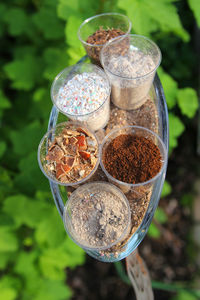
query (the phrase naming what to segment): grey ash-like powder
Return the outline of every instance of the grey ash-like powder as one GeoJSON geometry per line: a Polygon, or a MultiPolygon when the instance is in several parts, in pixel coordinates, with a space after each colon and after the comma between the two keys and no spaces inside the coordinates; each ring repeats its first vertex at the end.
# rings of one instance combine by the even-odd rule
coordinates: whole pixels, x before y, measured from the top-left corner
{"type": "Polygon", "coordinates": [[[70,227],[72,237],[79,243],[82,245],[90,248],[107,247],[117,242],[126,234],[128,229],[130,230],[129,224],[130,220],[130,214],[128,202],[125,199],[124,195],[112,191],[112,189],[117,189],[108,183],[101,183],[101,188],[98,183],[94,183],[89,185],[93,188],[83,186],[72,193],[70,201],[70,208],[65,212],[66,224],[67,224],[70,217],[70,227]],[[107,190],[109,186],[111,186],[111,190],[107,190]],[[103,189],[105,185],[107,189],[103,189]]]}
{"type": "Polygon", "coordinates": [[[143,53],[143,52],[132,46],[131,45],[129,51],[124,55],[111,57],[107,67],[111,74],[116,74],[114,75],[110,75],[111,79],[112,87],[112,100],[115,105],[120,108],[129,110],[137,108],[144,104],[147,95],[151,86],[155,73],[156,66],[153,59],[151,55],[143,53]]]}

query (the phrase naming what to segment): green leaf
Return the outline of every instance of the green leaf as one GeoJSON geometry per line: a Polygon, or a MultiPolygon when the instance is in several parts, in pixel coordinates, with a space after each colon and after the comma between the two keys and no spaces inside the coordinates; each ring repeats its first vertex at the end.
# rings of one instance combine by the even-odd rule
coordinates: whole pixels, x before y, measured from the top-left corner
{"type": "Polygon", "coordinates": [[[4,200],[3,211],[13,218],[14,221],[17,228],[24,224],[32,228],[39,226],[39,223],[44,219],[48,218],[48,214],[51,210],[48,205],[44,202],[36,201],[37,200],[32,200],[24,195],[16,195],[8,197],[4,200]]]}
{"type": "Polygon", "coordinates": [[[12,252],[17,250],[18,248],[18,241],[16,236],[14,232],[8,228],[6,227],[0,227],[0,252],[12,252]]]}
{"type": "Polygon", "coordinates": [[[169,113],[169,152],[171,152],[173,148],[175,148],[178,144],[178,137],[182,134],[185,129],[185,127],[184,125],[178,117],[171,113],[169,113]]]}
{"type": "Polygon", "coordinates": [[[168,181],[165,180],[162,191],[161,196],[161,197],[165,197],[169,195],[170,194],[172,190],[171,186],[168,181]]]}
{"type": "Polygon", "coordinates": [[[23,276],[27,282],[30,280],[34,279],[37,280],[37,278],[39,275],[39,273],[37,267],[36,260],[38,256],[38,254],[36,251],[26,252],[22,252],[24,251],[20,252],[18,257],[17,258],[16,264],[14,268],[14,271],[18,274],[23,276]]]}
{"type": "Polygon", "coordinates": [[[74,47],[79,47],[80,43],[79,39],[78,38],[77,33],[78,29],[82,22],[81,18],[76,15],[73,15],[69,16],[65,29],[65,34],[67,43],[71,46],[74,47]]]}
{"type": "Polygon", "coordinates": [[[160,231],[154,223],[151,223],[151,224],[148,230],[148,235],[153,238],[157,238],[156,239],[160,237],[161,235],[160,231]]]}
{"type": "Polygon", "coordinates": [[[67,235],[64,241],[64,243],[60,246],[65,253],[67,253],[70,259],[68,261],[68,267],[73,268],[74,268],[78,265],[82,265],[85,261],[85,253],[83,249],[75,244],[69,237],[68,235],[67,235]]]}
{"type": "Polygon", "coordinates": [[[35,91],[33,95],[33,100],[34,102],[38,102],[42,101],[43,98],[47,96],[47,90],[44,88],[40,88],[36,90],[35,91]]]}
{"type": "Polygon", "coordinates": [[[18,293],[17,292],[17,291],[8,285],[3,284],[1,280],[0,282],[0,287],[1,295],[1,299],[12,300],[16,299],[18,293]]]}
{"type": "Polygon", "coordinates": [[[86,55],[86,53],[83,47],[82,46],[76,47],[75,48],[71,47],[69,47],[69,49],[67,51],[68,56],[69,54],[70,60],[70,64],[72,65],[77,63],[82,57],[86,55]]]}
{"type": "Polygon", "coordinates": [[[44,190],[49,190],[48,180],[47,179],[42,172],[39,167],[38,161],[37,158],[37,151],[33,151],[28,155],[19,161],[19,168],[20,172],[15,176],[14,182],[17,187],[24,193],[31,195],[35,192],[35,190],[39,187],[44,190]]]}
{"type": "Polygon", "coordinates": [[[3,141],[1,142],[0,143],[0,158],[3,156],[6,150],[7,146],[5,142],[3,141]]]}
{"type": "Polygon", "coordinates": [[[11,104],[9,100],[5,95],[1,89],[0,90],[0,110],[2,110],[7,109],[11,107],[11,104]]]}
{"type": "Polygon", "coordinates": [[[198,0],[188,0],[188,3],[190,8],[193,12],[194,16],[195,16],[198,27],[200,28],[200,1],[198,0]]]}
{"type": "Polygon", "coordinates": [[[67,267],[71,257],[60,248],[50,248],[45,250],[44,250],[42,254],[40,256],[39,261],[40,267],[42,272],[45,277],[54,280],[64,280],[65,276],[65,272],[64,271],[65,267],[67,267]]]}
{"type": "Polygon", "coordinates": [[[61,281],[51,280],[40,280],[39,284],[33,299],[36,300],[66,300],[71,298],[72,294],[71,290],[70,289],[65,283],[61,281]]]}
{"type": "Polygon", "coordinates": [[[13,188],[13,183],[10,175],[8,171],[9,170],[3,169],[5,168],[0,167],[0,201],[3,201],[5,198],[13,188]]]}
{"type": "Polygon", "coordinates": [[[5,269],[7,265],[10,260],[11,257],[10,252],[0,252],[0,270],[1,270],[5,269]]]}
{"type": "Polygon", "coordinates": [[[48,245],[52,247],[57,247],[63,242],[66,235],[64,230],[64,226],[57,210],[56,207],[52,207],[49,212],[48,217],[44,218],[42,218],[40,223],[39,223],[37,228],[35,232],[35,236],[36,240],[41,247],[45,246],[43,245],[48,245]]]}
{"type": "Polygon", "coordinates": [[[8,30],[10,34],[14,36],[18,36],[26,32],[27,28],[29,24],[29,19],[27,15],[23,9],[17,8],[12,8],[8,10],[7,10],[4,16],[4,19],[5,21],[8,25],[8,30]]]}
{"type": "Polygon", "coordinates": [[[182,114],[183,114],[190,118],[194,117],[194,116],[197,111],[198,107],[198,98],[195,90],[191,88],[182,88],[184,89],[180,89],[179,88],[177,97],[178,99],[178,104],[181,110],[182,114]]]}
{"type": "Polygon", "coordinates": [[[164,0],[160,1],[154,0],[148,1],[150,0],[118,0],[117,3],[118,7],[126,12],[127,16],[131,19],[134,31],[138,34],[149,35],[153,32],[160,29],[165,32],[173,32],[177,35],[181,37],[185,41],[189,41],[189,35],[184,29],[181,24],[180,19],[175,6],[173,3],[173,0],[164,0]]]}
{"type": "Polygon", "coordinates": [[[169,109],[172,109],[176,104],[176,100],[178,89],[178,85],[176,81],[168,74],[164,72],[162,68],[159,68],[158,70],[158,74],[162,83],[166,99],[167,104],[169,109]]]}
{"type": "Polygon", "coordinates": [[[66,0],[59,0],[59,1],[57,9],[57,13],[60,18],[67,21],[69,17],[73,15],[77,15],[79,10],[79,0],[74,0],[70,2],[66,0]]]}
{"type": "Polygon", "coordinates": [[[162,208],[158,207],[156,208],[158,209],[156,209],[154,217],[156,220],[157,221],[161,224],[165,224],[166,223],[168,219],[166,214],[164,210],[162,208]]]}
{"type": "Polygon", "coordinates": [[[176,296],[172,297],[171,300],[196,300],[200,299],[198,298],[191,293],[189,292],[185,289],[186,290],[178,292],[176,296]]]}
{"type": "MultiPolygon", "coordinates": [[[[0,4],[0,16],[4,16],[6,12],[7,9],[5,4],[1,3],[0,4]]],[[[2,37],[4,32],[4,24],[3,20],[4,21],[2,17],[0,19],[0,37],[2,37]]]]}
{"type": "Polygon", "coordinates": [[[56,11],[54,9],[47,7],[42,7],[39,12],[34,15],[33,17],[33,21],[36,26],[40,32],[44,35],[45,39],[56,40],[54,39],[59,39],[64,37],[64,24],[58,19],[56,15],[56,11]]]}
{"type": "Polygon", "coordinates": [[[44,131],[44,130],[45,129],[41,130],[41,126],[40,122],[37,120],[33,122],[28,124],[27,124],[20,130],[14,130],[10,131],[10,139],[13,145],[13,147],[14,153],[18,155],[23,157],[33,152],[33,150],[37,150],[39,142],[42,137],[41,131],[45,132],[44,131]]]}
{"type": "Polygon", "coordinates": [[[23,90],[27,91],[32,89],[35,85],[35,83],[40,82],[41,80],[41,68],[43,64],[41,58],[28,54],[23,58],[21,59],[17,59],[11,62],[10,62],[4,66],[4,69],[9,79],[12,80],[12,87],[16,89],[23,90]]]}
{"type": "Polygon", "coordinates": [[[67,67],[68,58],[66,50],[62,50],[54,48],[47,48],[44,53],[44,59],[46,66],[44,72],[44,78],[48,79],[48,80],[52,81],[57,74],[61,72],[60,71],[67,67]]]}

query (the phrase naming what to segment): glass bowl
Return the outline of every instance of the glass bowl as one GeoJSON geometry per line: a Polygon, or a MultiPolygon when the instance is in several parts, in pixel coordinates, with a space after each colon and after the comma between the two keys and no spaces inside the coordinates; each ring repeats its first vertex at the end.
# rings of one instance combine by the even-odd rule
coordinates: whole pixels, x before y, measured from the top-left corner
{"type": "Polygon", "coordinates": [[[70,196],[65,205],[63,216],[63,220],[65,228],[68,234],[74,242],[86,251],[92,251],[98,255],[102,256],[102,251],[108,250],[115,245],[121,242],[126,238],[130,231],[130,216],[131,216],[129,203],[124,194],[115,186],[107,182],[101,182],[95,181],[83,185],[74,191],[70,196]]]}
{"type": "Polygon", "coordinates": [[[110,92],[111,90],[109,81],[104,71],[100,68],[92,64],[86,63],[85,62],[72,66],[66,68],[57,75],[54,80],[51,89],[51,98],[57,109],[73,121],[78,121],[82,122],[93,131],[96,131],[105,127],[108,122],[110,114],[110,92]]]}
{"type": "Polygon", "coordinates": [[[88,37],[95,33],[96,31],[100,29],[100,28],[104,30],[113,29],[117,29],[121,30],[124,34],[126,34],[130,33],[131,27],[132,25],[128,17],[122,14],[118,13],[106,13],[102,14],[99,14],[87,19],[83,22],[79,28],[78,33],[78,37],[85,49],[92,62],[96,64],[101,66],[99,55],[102,48],[105,43],[101,44],[92,44],[87,42],[88,37]]]}
{"type": "Polygon", "coordinates": [[[129,194],[129,197],[135,197],[144,195],[147,191],[151,190],[154,183],[161,175],[166,166],[167,160],[167,153],[166,148],[162,140],[157,134],[146,128],[138,126],[127,126],[116,129],[113,129],[104,139],[100,147],[100,164],[102,169],[106,175],[109,181],[119,187],[125,194],[129,194]],[[108,146],[114,139],[120,135],[124,135],[125,134],[131,134],[138,137],[143,137],[151,141],[159,148],[161,156],[161,166],[160,170],[154,177],[149,180],[140,183],[136,183],[132,184],[121,181],[113,177],[107,170],[104,164],[104,159],[105,151],[108,146]]]}
{"type": "Polygon", "coordinates": [[[161,60],[161,52],[157,45],[152,41],[146,37],[139,35],[129,34],[123,37],[118,37],[107,42],[102,49],[100,56],[101,63],[110,81],[112,90],[111,95],[112,102],[118,107],[122,109],[129,110],[136,109],[143,105],[147,99],[147,96],[151,87],[156,71],[160,64],[161,60]]]}
{"type": "Polygon", "coordinates": [[[52,182],[60,185],[77,187],[79,185],[87,181],[91,176],[95,174],[99,164],[99,146],[97,138],[95,134],[91,131],[86,126],[79,122],[68,121],[68,122],[59,123],[52,129],[47,132],[42,139],[39,145],[38,150],[38,159],[39,165],[42,171],[47,178],[52,182]],[[72,180],[68,181],[66,176],[70,170],[77,161],[76,154],[78,150],[81,162],[85,159],[86,159],[87,168],[81,163],[80,166],[81,166],[75,173],[78,178],[72,177],[76,175],[71,175],[72,180]],[[78,138],[77,136],[71,135],[71,132],[76,132],[76,128],[82,136],[86,136],[83,142],[83,138],[78,138]],[[65,149],[65,144],[70,143],[69,150],[69,154],[65,149]],[[54,157],[48,156],[52,148],[54,150],[53,154],[54,157]],[[95,157],[92,161],[92,157],[94,157],[94,150],[95,149],[95,157]],[[89,147],[89,143],[93,143],[93,145],[89,147]],[[69,135],[66,132],[66,128],[68,129],[69,135]],[[84,144],[86,139],[86,145],[84,144]],[[89,158],[85,156],[86,154],[89,158]],[[84,173],[86,175],[84,178],[84,173]],[[56,148],[56,152],[54,149],[56,148]]]}

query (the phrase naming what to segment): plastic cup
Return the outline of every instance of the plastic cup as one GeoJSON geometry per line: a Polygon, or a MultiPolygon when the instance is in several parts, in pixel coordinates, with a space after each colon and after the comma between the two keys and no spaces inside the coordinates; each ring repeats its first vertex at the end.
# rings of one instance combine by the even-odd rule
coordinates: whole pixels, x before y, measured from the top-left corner
{"type": "Polygon", "coordinates": [[[109,183],[96,181],[82,185],[71,194],[64,208],[63,218],[64,226],[69,236],[75,243],[86,251],[92,252],[94,257],[95,256],[101,255],[101,251],[109,249],[126,238],[130,231],[131,215],[129,203],[124,194],[115,186],[109,183]],[[112,231],[107,233],[101,222],[102,215],[105,216],[105,212],[106,210],[107,224],[111,221],[110,216],[112,215],[111,208],[105,200],[106,198],[101,202],[98,203],[99,207],[97,209],[96,199],[100,199],[98,195],[103,192],[108,193],[109,198],[111,194],[117,198],[113,198],[113,208],[120,203],[124,213],[120,232],[119,236],[112,238],[112,231]],[[103,234],[109,237],[108,243],[102,240],[103,234]],[[101,237],[99,237],[99,233],[102,229],[103,228],[104,232],[101,237]],[[83,236],[86,231],[87,235],[83,236]],[[107,211],[109,206],[109,212],[107,211]]]}
{"type": "Polygon", "coordinates": [[[102,169],[106,175],[109,181],[110,182],[117,186],[125,193],[127,197],[132,198],[140,198],[144,196],[147,192],[151,192],[152,188],[155,183],[163,173],[164,168],[165,169],[167,161],[167,151],[165,146],[163,142],[157,134],[146,128],[138,126],[126,126],[116,129],[112,130],[104,139],[100,147],[100,164],[102,169]],[[133,184],[128,183],[118,180],[109,174],[104,165],[104,154],[107,147],[113,139],[122,134],[132,134],[140,137],[144,137],[153,142],[160,150],[161,158],[162,165],[159,172],[152,178],[150,180],[139,183],[133,184]]]}
{"type": "Polygon", "coordinates": [[[59,124],[54,128],[50,130],[45,134],[40,143],[38,147],[38,160],[40,168],[44,175],[51,181],[57,184],[65,186],[71,186],[76,188],[79,185],[86,182],[93,175],[94,175],[99,165],[99,146],[98,141],[95,134],[88,129],[88,127],[81,125],[83,124],[79,122],[67,121],[69,122],[64,122],[59,124]],[[49,162],[46,157],[48,152],[49,148],[55,140],[57,138],[58,138],[63,131],[66,127],[66,126],[70,126],[72,128],[80,128],[80,127],[92,137],[96,143],[97,151],[97,159],[96,163],[94,167],[89,174],[81,179],[75,180],[75,178],[73,182],[63,182],[57,179],[51,171],[50,172],[49,166],[49,162]]]}
{"type": "Polygon", "coordinates": [[[99,14],[87,19],[83,22],[79,28],[78,33],[78,37],[85,49],[92,62],[96,64],[101,66],[100,61],[99,55],[102,48],[104,44],[95,45],[86,42],[89,36],[90,36],[94,33],[101,28],[105,30],[110,29],[119,29],[125,33],[123,34],[127,34],[130,33],[131,27],[132,25],[128,17],[122,14],[116,13],[105,13],[103,14],[99,14]]]}
{"type": "MultiPolygon", "coordinates": [[[[82,122],[93,131],[96,131],[106,126],[108,122],[110,114],[110,92],[111,90],[109,81],[104,71],[100,68],[92,64],[82,63],[72,66],[66,68],[57,75],[53,82],[51,89],[51,98],[56,108],[70,119],[74,121],[78,121],[82,122]],[[84,73],[90,74],[90,77],[95,80],[102,79],[102,82],[105,87],[103,95],[98,102],[98,106],[93,106],[96,108],[92,110],[92,105],[87,105],[91,109],[85,113],[78,112],[76,113],[71,113],[69,103],[65,105],[65,101],[67,94],[61,98],[60,93],[60,89],[67,85],[67,84],[75,75],[86,74],[84,73]],[[99,77],[94,77],[97,75],[99,77]]],[[[90,85],[90,91],[95,93],[96,84],[90,85]]],[[[81,101],[83,100],[82,92],[81,87],[79,93],[81,101]]],[[[73,90],[73,85],[71,90],[70,88],[70,94],[73,90]]],[[[93,98],[87,100],[95,101],[93,98]]],[[[77,101],[77,98],[72,100],[77,101]]]]}
{"type": "Polygon", "coordinates": [[[155,76],[156,71],[160,64],[161,60],[161,52],[157,45],[152,41],[146,37],[138,35],[131,34],[124,37],[118,37],[107,42],[102,49],[100,56],[101,63],[110,81],[112,90],[111,97],[112,102],[118,107],[122,109],[129,110],[136,109],[143,105],[147,99],[148,94],[155,76]]]}

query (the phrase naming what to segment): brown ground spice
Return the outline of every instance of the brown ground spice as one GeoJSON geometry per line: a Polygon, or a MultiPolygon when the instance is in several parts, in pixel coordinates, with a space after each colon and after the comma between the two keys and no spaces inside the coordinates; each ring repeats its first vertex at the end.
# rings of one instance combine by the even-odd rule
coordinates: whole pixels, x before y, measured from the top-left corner
{"type": "Polygon", "coordinates": [[[105,150],[104,157],[103,156],[104,165],[109,174],[115,178],[121,181],[128,183],[134,184],[144,182],[149,180],[155,176],[160,170],[162,165],[161,159],[162,159],[160,151],[158,147],[150,140],[141,136],[138,136],[130,134],[122,134],[117,137],[109,144],[105,150]]]}
{"type": "MultiPolygon", "coordinates": [[[[104,30],[101,26],[100,29],[95,32],[87,38],[86,42],[93,45],[104,45],[105,43],[111,39],[125,34],[122,30],[113,28],[111,29],[104,30]]],[[[100,51],[102,47],[94,47],[86,46],[87,51],[88,55],[92,60],[95,63],[99,65],[100,65],[100,61],[99,57],[100,51]]]]}
{"type": "Polygon", "coordinates": [[[96,31],[96,32],[89,36],[87,40],[85,41],[88,43],[96,45],[102,45],[104,44],[111,39],[121,35],[123,35],[126,33],[119,29],[113,29],[115,28],[104,30],[104,29],[100,27],[100,29],[96,31]]]}

